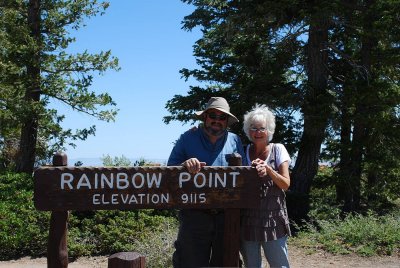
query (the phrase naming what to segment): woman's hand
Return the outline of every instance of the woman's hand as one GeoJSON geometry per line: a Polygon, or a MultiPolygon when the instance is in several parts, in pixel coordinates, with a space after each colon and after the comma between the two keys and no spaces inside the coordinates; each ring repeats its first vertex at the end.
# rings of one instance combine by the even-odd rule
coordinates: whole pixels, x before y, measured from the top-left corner
{"type": "Polygon", "coordinates": [[[256,168],[259,177],[265,177],[267,174],[267,166],[263,165],[257,165],[256,168]]]}
{"type": "Polygon", "coordinates": [[[253,160],[251,164],[251,165],[255,167],[259,165],[264,165],[266,164],[264,160],[258,158],[254,160],[253,160]]]}
{"type": "Polygon", "coordinates": [[[288,166],[288,161],[283,162],[279,167],[279,171],[275,171],[272,167],[268,166],[266,162],[260,159],[255,159],[257,160],[252,161],[252,165],[256,168],[259,177],[262,177],[269,176],[280,189],[286,190],[289,188],[290,184],[290,178],[288,166]]]}

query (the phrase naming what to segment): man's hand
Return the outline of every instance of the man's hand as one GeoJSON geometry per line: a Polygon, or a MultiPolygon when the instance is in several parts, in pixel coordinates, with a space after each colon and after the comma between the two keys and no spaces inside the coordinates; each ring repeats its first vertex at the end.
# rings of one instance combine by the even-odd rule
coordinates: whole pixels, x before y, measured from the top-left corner
{"type": "Polygon", "coordinates": [[[187,171],[190,173],[194,174],[198,173],[201,169],[201,167],[205,166],[207,164],[205,162],[201,162],[196,158],[191,158],[185,161],[181,164],[182,166],[186,167],[187,171]]]}

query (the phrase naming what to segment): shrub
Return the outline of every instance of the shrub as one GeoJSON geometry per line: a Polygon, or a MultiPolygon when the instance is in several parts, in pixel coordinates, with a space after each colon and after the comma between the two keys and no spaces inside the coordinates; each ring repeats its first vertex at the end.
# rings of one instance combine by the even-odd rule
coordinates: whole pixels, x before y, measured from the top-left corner
{"type": "Polygon", "coordinates": [[[366,256],[377,255],[392,255],[400,250],[400,211],[397,212],[383,216],[378,216],[374,213],[370,212],[365,216],[358,214],[354,215],[350,214],[342,220],[338,219],[328,221],[324,220],[318,221],[318,231],[314,225],[308,224],[299,232],[297,237],[292,241],[307,248],[320,247],[332,253],[346,254],[351,252],[366,256]]]}
{"type": "Polygon", "coordinates": [[[314,179],[312,187],[310,193],[310,211],[308,215],[311,222],[322,220],[328,220],[337,218],[340,214],[341,210],[336,200],[336,192],[334,180],[332,176],[333,170],[334,169],[327,167],[320,169],[317,175],[314,179]]]}
{"type": "Polygon", "coordinates": [[[47,235],[49,224],[49,213],[40,213],[35,210],[32,200],[32,191],[33,185],[31,176],[24,174],[2,173],[0,176],[0,259],[6,259],[12,257],[16,257],[28,255],[36,256],[40,256],[46,253],[47,235]]]}
{"type": "Polygon", "coordinates": [[[153,210],[142,210],[138,211],[97,211],[92,213],[92,215],[80,215],[81,212],[74,212],[71,214],[69,232],[69,255],[72,257],[78,257],[84,255],[110,255],[117,252],[126,251],[134,251],[146,256],[147,267],[165,267],[169,266],[173,248],[172,243],[176,237],[177,223],[176,218],[153,215],[153,210]]]}
{"type": "Polygon", "coordinates": [[[340,205],[336,200],[336,192],[333,174],[333,169],[327,167],[319,170],[318,174],[315,178],[310,193],[310,208],[309,217],[310,221],[301,226],[295,224],[295,229],[300,230],[293,239],[291,237],[291,242],[309,250],[320,248],[335,254],[343,254],[354,253],[365,256],[378,255],[392,255],[399,251],[400,237],[400,205],[393,203],[384,210],[378,208],[379,215],[371,210],[363,214],[349,214],[345,216],[341,213],[340,205]]]}

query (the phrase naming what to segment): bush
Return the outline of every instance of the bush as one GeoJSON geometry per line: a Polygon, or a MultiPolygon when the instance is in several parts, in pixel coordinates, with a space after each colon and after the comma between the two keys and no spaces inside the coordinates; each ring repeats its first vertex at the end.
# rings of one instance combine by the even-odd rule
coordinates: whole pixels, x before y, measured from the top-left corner
{"type": "Polygon", "coordinates": [[[318,221],[318,230],[315,225],[307,224],[298,234],[296,238],[292,241],[296,244],[308,248],[321,248],[335,254],[343,254],[354,253],[365,256],[380,255],[392,255],[400,250],[400,213],[398,210],[396,213],[380,216],[370,212],[365,216],[358,214],[354,215],[350,214],[342,220],[338,218],[330,221],[324,220],[318,221]]]}
{"type": "Polygon", "coordinates": [[[126,251],[135,251],[146,256],[147,267],[164,267],[171,266],[170,260],[172,255],[173,247],[172,242],[176,238],[177,223],[176,218],[153,215],[153,210],[142,210],[138,211],[98,211],[94,212],[90,215],[82,216],[80,212],[73,212],[71,216],[69,230],[70,234],[69,243],[69,255],[72,257],[78,257],[84,255],[110,255],[117,252],[126,251]]]}
{"type": "Polygon", "coordinates": [[[32,198],[32,192],[33,184],[31,176],[24,174],[1,173],[0,176],[0,259],[8,259],[27,255],[36,256],[41,256],[46,253],[47,235],[49,224],[49,213],[38,213],[33,205],[32,198]]]}
{"type": "Polygon", "coordinates": [[[310,193],[310,211],[308,215],[311,222],[323,220],[328,220],[337,218],[340,214],[341,210],[336,200],[336,193],[335,184],[334,180],[332,176],[333,172],[333,168],[326,167],[320,169],[317,175],[314,179],[312,187],[310,193]]]}
{"type": "Polygon", "coordinates": [[[343,254],[354,253],[365,256],[378,255],[392,255],[399,251],[400,237],[400,205],[394,203],[390,206],[386,205],[386,210],[378,209],[379,215],[371,210],[363,213],[366,215],[358,214],[350,214],[343,216],[340,207],[342,205],[337,203],[334,177],[332,168],[325,167],[319,170],[318,174],[314,179],[310,194],[310,212],[308,214],[310,221],[301,226],[295,224],[295,229],[300,230],[295,237],[291,237],[291,242],[309,250],[320,248],[335,254],[343,254]]]}

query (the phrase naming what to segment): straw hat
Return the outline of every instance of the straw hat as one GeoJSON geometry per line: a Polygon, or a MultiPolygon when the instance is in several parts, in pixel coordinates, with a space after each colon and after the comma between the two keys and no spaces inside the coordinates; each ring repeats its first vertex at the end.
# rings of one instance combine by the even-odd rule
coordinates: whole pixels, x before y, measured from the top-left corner
{"type": "Polygon", "coordinates": [[[211,109],[215,109],[220,111],[228,115],[228,125],[239,122],[239,121],[234,115],[230,113],[230,108],[228,103],[225,98],[221,97],[211,97],[207,104],[205,109],[202,111],[198,111],[194,113],[198,116],[202,116],[207,110],[211,109]]]}

